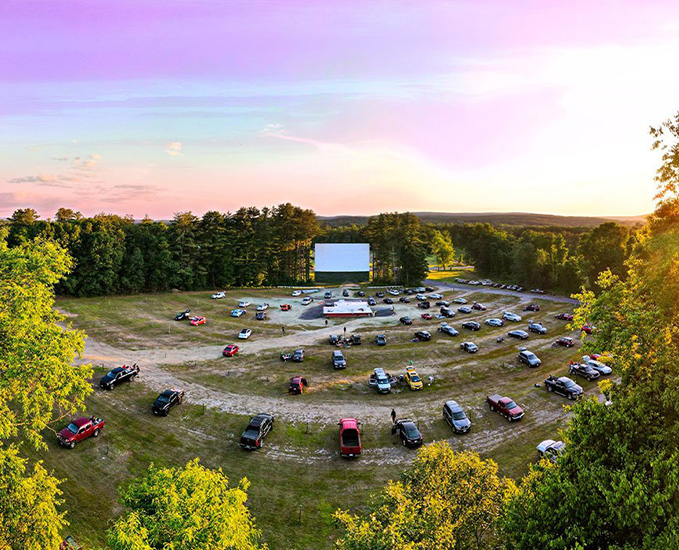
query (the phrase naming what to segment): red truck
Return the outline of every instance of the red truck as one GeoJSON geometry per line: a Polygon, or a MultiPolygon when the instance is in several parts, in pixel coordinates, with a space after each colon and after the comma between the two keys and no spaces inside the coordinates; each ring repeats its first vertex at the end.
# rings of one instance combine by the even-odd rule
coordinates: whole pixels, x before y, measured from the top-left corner
{"type": "Polygon", "coordinates": [[[360,423],[354,418],[342,418],[339,423],[339,427],[340,455],[344,457],[355,457],[361,454],[362,448],[359,427],[360,423]]]}
{"type": "Polygon", "coordinates": [[[65,428],[58,433],[57,437],[60,444],[69,448],[74,448],[77,443],[91,436],[97,438],[106,423],[101,419],[93,416],[91,417],[83,417],[75,419],[65,428]]]}
{"type": "Polygon", "coordinates": [[[488,396],[486,400],[489,406],[491,411],[497,411],[501,415],[506,417],[510,422],[518,420],[524,416],[524,412],[511,398],[503,397],[498,394],[493,394],[495,395],[488,396]]]}

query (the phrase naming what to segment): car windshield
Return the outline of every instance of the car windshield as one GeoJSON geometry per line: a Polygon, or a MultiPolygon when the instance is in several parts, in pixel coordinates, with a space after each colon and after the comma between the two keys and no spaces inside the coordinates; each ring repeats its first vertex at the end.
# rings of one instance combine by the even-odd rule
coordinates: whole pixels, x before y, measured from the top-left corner
{"type": "Polygon", "coordinates": [[[527,352],[525,355],[527,359],[532,360],[537,359],[537,358],[535,354],[531,352],[527,352]]]}
{"type": "Polygon", "coordinates": [[[73,423],[70,423],[67,427],[67,429],[71,432],[75,434],[77,434],[78,430],[79,430],[78,426],[73,423]]]}
{"type": "Polygon", "coordinates": [[[510,401],[506,406],[507,409],[510,410],[517,407],[517,405],[512,401],[510,401]]]}
{"type": "Polygon", "coordinates": [[[412,381],[415,382],[419,382],[421,380],[419,376],[417,375],[412,375],[411,378],[412,381]]]}
{"type": "Polygon", "coordinates": [[[161,394],[156,400],[162,403],[165,403],[169,401],[169,395],[161,394]]]}
{"type": "Polygon", "coordinates": [[[115,368],[114,370],[109,370],[106,376],[108,377],[115,378],[116,375],[118,371],[115,368]]]}
{"type": "Polygon", "coordinates": [[[420,437],[420,434],[415,425],[407,425],[403,427],[408,438],[414,439],[420,437]]]}
{"type": "Polygon", "coordinates": [[[572,380],[568,379],[564,379],[566,380],[563,380],[564,387],[569,388],[575,386],[575,384],[572,380]]]}
{"type": "Polygon", "coordinates": [[[466,416],[464,412],[462,411],[458,411],[460,412],[454,412],[453,415],[453,419],[456,420],[461,420],[466,419],[466,416]]]}

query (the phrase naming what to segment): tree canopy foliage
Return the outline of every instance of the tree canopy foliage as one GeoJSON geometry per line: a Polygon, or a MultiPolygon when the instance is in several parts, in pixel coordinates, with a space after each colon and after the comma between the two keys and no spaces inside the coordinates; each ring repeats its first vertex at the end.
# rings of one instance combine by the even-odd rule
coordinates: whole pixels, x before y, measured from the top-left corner
{"type": "Polygon", "coordinates": [[[440,442],[421,448],[412,466],[404,471],[400,480],[388,484],[370,503],[367,513],[360,516],[352,515],[345,511],[338,511],[335,516],[343,532],[337,546],[344,550],[389,550],[492,548],[498,543],[496,527],[506,501],[515,492],[515,485],[511,480],[498,476],[496,464],[491,460],[481,460],[475,452],[454,452],[446,442],[440,442]]]}
{"type": "Polygon", "coordinates": [[[121,502],[129,511],[114,523],[108,532],[109,547],[114,550],[252,550],[266,547],[259,544],[260,535],[246,506],[248,480],[243,478],[237,487],[231,487],[221,470],[212,470],[202,467],[197,459],[190,462],[183,468],[158,468],[151,464],[146,475],[133,481],[130,486],[121,491],[121,502]]]}

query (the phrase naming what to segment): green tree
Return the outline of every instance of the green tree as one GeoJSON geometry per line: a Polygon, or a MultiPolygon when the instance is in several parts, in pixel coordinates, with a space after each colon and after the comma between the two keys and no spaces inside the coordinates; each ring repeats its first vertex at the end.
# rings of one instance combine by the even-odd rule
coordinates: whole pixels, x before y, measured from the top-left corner
{"type": "Polygon", "coordinates": [[[630,238],[629,229],[613,222],[607,222],[582,235],[578,247],[582,272],[591,287],[596,281],[600,273],[608,269],[617,276],[624,276],[626,272],[625,264],[628,254],[628,243],[630,238]]]}
{"type": "Polygon", "coordinates": [[[420,449],[414,463],[402,475],[399,481],[388,483],[384,490],[373,498],[365,515],[355,516],[345,511],[336,512],[335,517],[343,532],[336,546],[343,550],[468,549],[492,548],[498,543],[496,528],[506,500],[516,490],[513,481],[498,476],[496,463],[491,460],[481,460],[477,454],[468,451],[454,452],[447,443],[440,442],[420,449]]]}
{"type": "Polygon", "coordinates": [[[455,256],[455,252],[452,241],[449,235],[437,230],[432,231],[431,243],[431,247],[435,255],[436,255],[439,266],[443,266],[444,269],[453,262],[455,256]]]}
{"type": "Polygon", "coordinates": [[[27,472],[26,460],[19,457],[15,447],[5,448],[0,447],[0,548],[5,549],[38,550],[57,550],[62,539],[59,535],[60,530],[67,525],[64,514],[56,508],[62,503],[58,480],[48,474],[39,461],[34,465],[31,473],[27,472]]]}
{"type": "Polygon", "coordinates": [[[185,468],[158,468],[151,464],[145,477],[137,479],[126,489],[121,491],[121,503],[129,509],[128,513],[114,523],[108,532],[108,545],[114,550],[158,550],[171,548],[175,550],[219,550],[223,549],[244,550],[263,548],[259,543],[260,535],[246,506],[248,481],[244,478],[236,488],[231,487],[220,469],[215,471],[202,467],[197,459],[188,463],[185,468]]]}

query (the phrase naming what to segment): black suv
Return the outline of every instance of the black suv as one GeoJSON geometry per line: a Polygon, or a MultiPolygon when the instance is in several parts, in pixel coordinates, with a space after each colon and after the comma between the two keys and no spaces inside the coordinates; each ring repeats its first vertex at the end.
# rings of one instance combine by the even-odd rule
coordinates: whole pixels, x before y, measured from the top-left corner
{"type": "Polygon", "coordinates": [[[184,390],[168,389],[161,393],[152,405],[152,410],[155,415],[167,416],[170,410],[177,405],[182,403],[184,395],[184,390]]]}
{"type": "Polygon", "coordinates": [[[474,321],[469,321],[462,323],[462,327],[469,330],[476,331],[480,330],[481,326],[478,322],[474,321]]]}
{"type": "Polygon", "coordinates": [[[263,445],[263,440],[273,428],[274,422],[274,417],[269,414],[261,413],[251,419],[240,439],[240,446],[245,449],[250,450],[260,449],[263,445]]]}
{"type": "Polygon", "coordinates": [[[398,434],[402,441],[403,445],[411,448],[415,448],[421,446],[423,442],[422,436],[414,422],[409,419],[396,419],[392,428],[392,435],[398,434]]]}
{"type": "Polygon", "coordinates": [[[404,324],[405,325],[412,325],[412,319],[408,316],[404,316],[399,319],[400,323],[404,324]]]}
{"type": "Polygon", "coordinates": [[[417,304],[417,307],[423,309],[428,309],[432,306],[431,305],[429,301],[422,301],[417,304]]]}
{"type": "Polygon", "coordinates": [[[583,394],[583,388],[570,379],[571,378],[563,377],[557,378],[551,375],[545,380],[545,386],[549,392],[556,392],[566,397],[571,400],[574,400],[583,394]]]}

